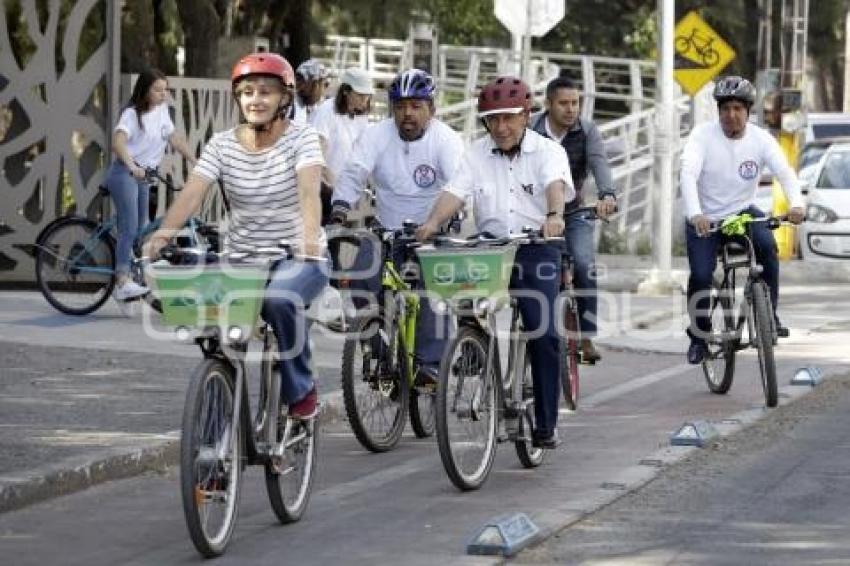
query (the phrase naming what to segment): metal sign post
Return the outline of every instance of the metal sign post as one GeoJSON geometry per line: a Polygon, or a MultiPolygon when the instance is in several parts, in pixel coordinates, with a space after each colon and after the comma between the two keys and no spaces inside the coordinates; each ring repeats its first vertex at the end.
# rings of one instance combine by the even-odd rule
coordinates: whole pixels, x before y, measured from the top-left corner
{"type": "Polygon", "coordinates": [[[546,34],[564,17],[566,0],[494,0],[494,13],[499,21],[512,33],[512,45],[514,52],[514,61],[521,63],[521,68],[519,73],[527,83],[530,79],[530,65],[531,37],[540,37],[546,34]]]}

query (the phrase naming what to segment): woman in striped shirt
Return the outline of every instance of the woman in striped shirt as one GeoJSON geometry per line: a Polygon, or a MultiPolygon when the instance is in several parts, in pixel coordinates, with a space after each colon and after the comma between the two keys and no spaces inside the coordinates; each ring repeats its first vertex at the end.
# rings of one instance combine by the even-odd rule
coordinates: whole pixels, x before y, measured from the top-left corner
{"type": "Polygon", "coordinates": [[[317,393],[310,367],[310,353],[304,314],[305,306],[317,297],[328,281],[324,234],[320,226],[320,176],[324,162],[317,134],[310,126],[293,123],[286,117],[294,95],[294,72],[284,57],[270,53],[255,53],[244,57],[235,65],[232,74],[233,91],[245,122],[232,129],[215,134],[208,143],[178,198],[169,210],[161,228],[149,240],[145,255],[153,257],[200,206],[206,191],[216,180],[221,180],[230,206],[230,224],[225,239],[225,250],[250,253],[260,248],[277,246],[283,239],[293,245],[308,260],[280,262],[275,268],[266,292],[262,315],[273,328],[279,343],[282,399],[289,407],[289,415],[302,418],[313,418],[317,409],[317,393]]]}

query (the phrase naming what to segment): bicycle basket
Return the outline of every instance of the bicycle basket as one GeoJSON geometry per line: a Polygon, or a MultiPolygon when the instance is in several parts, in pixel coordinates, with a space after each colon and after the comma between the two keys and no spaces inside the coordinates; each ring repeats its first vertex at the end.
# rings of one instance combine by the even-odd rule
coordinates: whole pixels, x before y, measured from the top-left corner
{"type": "Polygon", "coordinates": [[[422,277],[426,290],[453,305],[464,299],[488,298],[497,301],[497,305],[501,306],[509,300],[508,290],[516,249],[516,245],[500,245],[498,246],[480,246],[473,248],[453,248],[425,246],[417,250],[422,268],[422,277]]]}
{"type": "Polygon", "coordinates": [[[162,320],[165,325],[201,328],[215,326],[226,329],[235,326],[250,328],[255,324],[262,306],[268,274],[268,265],[264,263],[236,264],[224,264],[197,266],[151,265],[147,270],[147,275],[162,306],[162,320]]]}

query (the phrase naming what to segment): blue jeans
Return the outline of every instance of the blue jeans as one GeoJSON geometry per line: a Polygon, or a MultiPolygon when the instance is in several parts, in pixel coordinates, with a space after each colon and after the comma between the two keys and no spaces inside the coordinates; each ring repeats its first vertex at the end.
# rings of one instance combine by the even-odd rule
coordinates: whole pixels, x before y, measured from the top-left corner
{"type": "Polygon", "coordinates": [[[116,255],[116,273],[121,274],[128,274],[132,252],[133,243],[139,232],[149,221],[149,205],[150,187],[148,183],[135,178],[123,162],[116,160],[111,165],[107,173],[105,182],[116,208],[118,237],[116,255]]]}
{"type": "MultiPolygon", "coordinates": [[[[437,314],[427,296],[421,295],[420,307],[416,328],[416,358],[419,363],[434,367],[439,365],[443,355],[449,333],[450,318],[444,314],[437,314]]],[[[357,254],[351,268],[354,271],[368,273],[365,277],[351,280],[350,288],[355,291],[352,304],[360,310],[377,301],[379,305],[385,298],[381,296],[381,280],[382,266],[373,264],[380,253],[375,253],[376,241],[371,238],[362,238],[357,254]]],[[[405,250],[403,246],[394,243],[390,256],[398,269],[405,261],[405,250]]],[[[414,289],[422,289],[422,279],[418,277],[412,285],[414,289]]]]}
{"type": "MultiPolygon", "coordinates": [[[[686,240],[690,273],[687,292],[689,313],[691,324],[688,334],[693,342],[704,342],[703,335],[711,331],[711,323],[709,317],[705,315],[710,307],[708,292],[710,288],[716,264],[719,246],[729,238],[718,232],[711,233],[706,237],[699,237],[691,223],[686,223],[686,240]],[[695,302],[692,297],[699,295],[695,302]]],[[[779,266],[776,243],[772,233],[765,223],[751,224],[751,233],[756,259],[763,268],[762,277],[768,285],[775,316],[778,299],[778,286],[779,266]]],[[[753,206],[743,211],[757,217],[764,217],[765,213],[753,206]]]]}
{"type": "Polygon", "coordinates": [[[310,364],[311,356],[308,333],[309,329],[305,315],[306,308],[320,293],[328,282],[328,264],[324,262],[307,262],[287,260],[277,264],[273,270],[266,292],[262,309],[262,317],[273,329],[277,339],[280,356],[281,396],[283,402],[290,405],[303,399],[315,385],[310,364]]]}
{"type": "Polygon", "coordinates": [[[580,328],[582,337],[590,338],[596,335],[597,329],[597,284],[595,274],[594,234],[594,223],[583,215],[577,214],[566,218],[565,236],[567,249],[574,262],[574,284],[577,294],[577,303],[580,320],[580,328]]]}
{"type": "Polygon", "coordinates": [[[525,331],[541,333],[539,337],[529,340],[527,347],[531,362],[535,407],[536,433],[541,437],[547,437],[554,433],[557,424],[560,389],[561,361],[559,355],[559,339],[556,318],[556,305],[560,287],[561,253],[559,246],[531,244],[519,247],[516,253],[510,287],[512,291],[530,291],[537,296],[517,296],[519,309],[525,331]]]}

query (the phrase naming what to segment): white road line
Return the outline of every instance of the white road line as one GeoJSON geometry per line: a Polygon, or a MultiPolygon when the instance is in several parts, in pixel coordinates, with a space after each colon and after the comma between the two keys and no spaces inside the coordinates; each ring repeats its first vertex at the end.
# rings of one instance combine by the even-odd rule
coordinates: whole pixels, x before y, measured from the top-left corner
{"type": "Polygon", "coordinates": [[[698,367],[688,364],[680,364],[644,376],[598,392],[579,398],[579,403],[580,407],[592,407],[624,395],[636,390],[670,378],[674,377],[698,367]]]}

